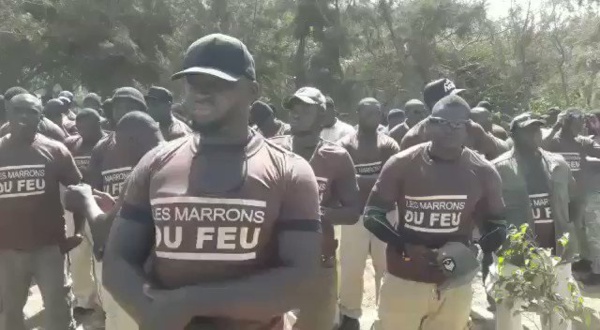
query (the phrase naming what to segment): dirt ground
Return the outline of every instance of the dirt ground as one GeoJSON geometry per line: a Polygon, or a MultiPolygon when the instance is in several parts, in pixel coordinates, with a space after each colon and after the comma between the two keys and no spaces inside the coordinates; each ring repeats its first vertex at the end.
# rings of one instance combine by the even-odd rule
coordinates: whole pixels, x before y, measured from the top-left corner
{"type": "MultiPolygon", "coordinates": [[[[474,282],[473,286],[474,290],[474,299],[472,309],[472,330],[494,330],[493,314],[487,310],[487,303],[483,287],[481,284],[481,279],[477,278],[474,282]]],[[[374,271],[369,260],[365,273],[365,292],[363,298],[363,316],[361,320],[361,330],[369,330],[376,316],[376,303],[375,290],[374,271]]],[[[37,287],[33,287],[26,307],[24,311],[28,321],[28,325],[30,329],[41,329],[43,306],[37,287]]],[[[583,289],[586,305],[597,311],[595,322],[590,329],[596,330],[600,329],[600,318],[597,317],[600,312],[600,286],[583,289]]],[[[89,315],[81,319],[82,323],[79,328],[83,330],[99,330],[98,322],[99,315],[89,315]]],[[[534,330],[541,329],[538,316],[527,314],[523,318],[524,328],[534,330]]],[[[579,326],[575,329],[585,329],[587,328],[579,326]]]]}

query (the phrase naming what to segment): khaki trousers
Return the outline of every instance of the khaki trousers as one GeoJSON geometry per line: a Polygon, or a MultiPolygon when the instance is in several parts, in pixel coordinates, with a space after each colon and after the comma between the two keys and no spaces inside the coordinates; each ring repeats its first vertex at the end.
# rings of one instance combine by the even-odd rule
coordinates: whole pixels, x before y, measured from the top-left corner
{"type": "MultiPolygon", "coordinates": [[[[97,287],[94,274],[92,245],[90,236],[84,233],[84,238],[81,244],[69,253],[70,265],[69,269],[72,283],[72,290],[75,300],[75,307],[80,307],[89,309],[93,309],[98,303],[97,298],[97,287]]],[[[65,219],[68,227],[73,225],[73,216],[71,212],[65,212],[65,219]]],[[[73,232],[73,228],[68,228],[69,235],[73,232]]]]}
{"type": "MultiPolygon", "coordinates": [[[[361,317],[362,313],[361,309],[364,287],[364,274],[367,258],[371,256],[375,270],[376,297],[379,297],[379,289],[382,277],[386,269],[386,245],[367,230],[364,226],[362,216],[357,224],[341,227],[340,254],[340,310],[341,314],[357,319],[361,317]]],[[[397,221],[397,212],[390,212],[388,215],[388,221],[393,224],[397,221]]]]}
{"type": "Polygon", "coordinates": [[[600,193],[590,193],[587,199],[586,212],[585,216],[586,234],[589,251],[589,259],[592,263],[592,272],[595,274],[600,274],[600,193]]]}
{"type": "MultiPolygon", "coordinates": [[[[507,304],[498,304],[496,314],[496,329],[509,330],[519,330],[523,329],[521,321],[521,313],[515,313],[519,307],[517,302],[511,309],[507,304]]],[[[572,277],[571,268],[571,264],[557,265],[557,283],[555,289],[558,294],[564,297],[570,295],[569,288],[568,289],[569,283],[575,283],[572,277]]],[[[550,318],[542,318],[542,330],[572,330],[572,322],[562,320],[554,313],[552,313],[550,318]]],[[[496,263],[493,267],[497,267],[496,263]]]]}
{"type": "MultiPolygon", "coordinates": [[[[80,245],[72,250],[69,254],[70,263],[69,268],[72,290],[75,300],[74,306],[90,309],[94,308],[97,304],[97,287],[95,281],[93,267],[93,259],[91,237],[88,231],[83,233],[85,238],[80,245]]],[[[74,235],[74,227],[73,214],[65,210],[65,220],[67,237],[74,235]]],[[[60,196],[64,206],[64,193],[66,189],[63,185],[60,185],[60,196]]],[[[87,220],[85,225],[87,228],[87,220]]]]}
{"type": "Polygon", "coordinates": [[[34,279],[40,291],[44,306],[44,323],[43,328],[47,330],[71,330],[75,328],[71,310],[71,297],[67,279],[65,275],[65,257],[60,251],[58,246],[47,246],[34,251],[0,250],[0,330],[25,330],[23,310],[27,300],[30,287],[34,279]]]}
{"type": "Polygon", "coordinates": [[[337,276],[337,265],[330,268],[322,268],[318,277],[307,292],[304,298],[304,303],[298,314],[294,329],[301,330],[331,330],[334,328],[337,312],[337,276]]]}
{"type": "MultiPolygon", "coordinates": [[[[101,280],[98,281],[99,287],[99,298],[102,307],[106,315],[105,326],[105,330],[137,330],[138,326],[135,320],[116,302],[112,296],[103,286],[101,280]]],[[[102,262],[95,262],[96,279],[101,279],[102,269],[102,262]]]]}
{"type": "Polygon", "coordinates": [[[382,281],[378,306],[378,318],[375,322],[373,328],[375,330],[467,330],[468,326],[472,297],[472,291],[471,284],[438,292],[435,284],[422,283],[406,280],[386,273],[382,281]]]}

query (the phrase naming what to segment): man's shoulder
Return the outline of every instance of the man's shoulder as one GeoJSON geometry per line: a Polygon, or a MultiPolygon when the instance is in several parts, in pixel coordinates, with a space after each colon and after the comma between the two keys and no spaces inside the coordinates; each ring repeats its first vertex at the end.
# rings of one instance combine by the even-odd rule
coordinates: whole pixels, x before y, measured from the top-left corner
{"type": "Polygon", "coordinates": [[[111,148],[114,147],[116,141],[115,140],[115,134],[114,132],[110,132],[105,136],[103,137],[97,142],[92,151],[92,154],[95,154],[102,153],[111,148]]]}
{"type": "Polygon", "coordinates": [[[291,150],[291,136],[289,135],[277,135],[264,140],[268,142],[266,143],[269,145],[276,148],[281,148],[287,150],[291,150]]]}
{"type": "Polygon", "coordinates": [[[513,161],[514,157],[514,150],[510,150],[500,155],[491,161],[492,165],[496,166],[496,167],[505,165],[513,161]]]}
{"type": "Polygon", "coordinates": [[[330,141],[337,143],[337,144],[342,146],[347,147],[348,145],[355,144],[358,132],[352,128],[352,132],[350,132],[347,134],[346,134],[338,140],[336,141],[330,141]]]}
{"type": "Polygon", "coordinates": [[[343,147],[340,144],[329,141],[327,141],[323,140],[319,148],[319,152],[325,157],[338,158],[348,158],[349,156],[348,151],[343,147]]]}
{"type": "Polygon", "coordinates": [[[70,150],[75,146],[76,146],[79,141],[81,140],[81,136],[77,134],[78,135],[74,135],[67,137],[64,143],[70,150]]]}
{"type": "Polygon", "coordinates": [[[36,133],[36,135],[33,146],[35,149],[39,149],[46,150],[54,154],[58,153],[61,154],[71,154],[67,148],[63,143],[48,137],[40,133],[36,133]]]}
{"type": "Polygon", "coordinates": [[[378,145],[381,146],[391,146],[389,147],[397,146],[397,144],[396,140],[387,134],[383,133],[378,133],[378,145]]]}
{"type": "Polygon", "coordinates": [[[544,150],[541,150],[542,155],[547,162],[552,163],[561,167],[569,168],[569,165],[561,154],[544,150]]]}
{"type": "Polygon", "coordinates": [[[467,165],[471,166],[476,169],[485,170],[483,171],[490,170],[494,170],[494,165],[482,155],[476,151],[466,147],[464,149],[463,158],[467,165]]]}
{"type": "Polygon", "coordinates": [[[339,127],[340,130],[345,131],[354,131],[354,127],[351,125],[339,119],[337,119],[337,121],[335,125],[339,127]]]}
{"type": "Polygon", "coordinates": [[[403,150],[391,156],[388,162],[392,164],[394,163],[403,164],[412,162],[416,160],[424,160],[423,154],[426,152],[430,144],[428,141],[423,143],[417,144],[403,150]]]}

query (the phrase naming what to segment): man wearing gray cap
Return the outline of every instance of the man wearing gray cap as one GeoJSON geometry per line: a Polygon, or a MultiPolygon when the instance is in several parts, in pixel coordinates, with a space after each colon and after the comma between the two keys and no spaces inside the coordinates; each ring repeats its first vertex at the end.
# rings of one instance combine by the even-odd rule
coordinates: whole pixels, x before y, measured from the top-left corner
{"type": "MultiPolygon", "coordinates": [[[[493,163],[501,176],[503,193],[506,203],[506,219],[508,223],[519,227],[523,224],[528,224],[538,246],[552,250],[552,255],[562,255],[563,261],[557,267],[557,275],[556,292],[564,297],[569,295],[569,284],[572,279],[571,272],[571,264],[574,260],[578,247],[575,238],[575,230],[572,218],[574,209],[571,204],[575,196],[575,182],[567,163],[560,155],[541,150],[543,121],[528,112],[515,117],[510,126],[511,136],[515,144],[511,150],[495,159],[493,163]],[[558,241],[565,233],[571,234],[567,247],[559,246],[558,241]]],[[[497,305],[496,328],[506,330],[522,330],[521,317],[506,303],[497,305]]],[[[556,325],[551,329],[570,329],[570,322],[557,319],[550,323],[556,325]]],[[[498,277],[498,267],[495,263],[490,269],[489,281],[493,283],[498,277]]]]}
{"type": "Polygon", "coordinates": [[[470,108],[466,101],[456,95],[448,95],[437,102],[427,120],[430,141],[416,145],[393,156],[386,162],[366,204],[363,218],[365,226],[377,237],[387,243],[387,271],[381,285],[377,320],[374,326],[376,330],[394,330],[400,328],[407,330],[462,330],[467,328],[472,300],[471,282],[479,268],[480,250],[471,240],[473,230],[477,224],[484,229],[485,242],[480,241],[481,249],[487,252],[497,249],[504,240],[506,228],[503,219],[504,206],[500,177],[491,164],[471,149],[463,147],[466,139],[470,108]],[[398,205],[399,223],[394,227],[387,220],[385,215],[398,205]]]}
{"type": "Polygon", "coordinates": [[[131,174],[120,213],[110,232],[104,256],[103,275],[106,287],[121,306],[145,329],[281,329],[285,312],[300,307],[302,294],[308,289],[320,269],[321,245],[319,195],[315,174],[306,160],[267,141],[248,126],[250,106],[259,96],[254,60],[246,46],[238,39],[220,34],[211,34],[197,40],[188,49],[184,58],[183,70],[173,75],[172,79],[182,79],[185,86],[184,106],[191,119],[194,133],[156,148],[143,157],[131,174]],[[143,270],[149,257],[153,262],[150,270],[143,270]]]}

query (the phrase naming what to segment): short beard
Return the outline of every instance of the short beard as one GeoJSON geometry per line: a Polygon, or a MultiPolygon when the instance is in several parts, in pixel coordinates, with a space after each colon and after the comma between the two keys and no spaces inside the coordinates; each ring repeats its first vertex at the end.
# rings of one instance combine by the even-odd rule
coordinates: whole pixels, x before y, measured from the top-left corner
{"type": "Polygon", "coordinates": [[[219,131],[227,122],[226,118],[221,118],[221,119],[214,121],[206,123],[200,123],[193,121],[191,123],[191,127],[193,131],[203,134],[213,134],[219,131]]]}

